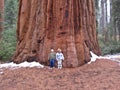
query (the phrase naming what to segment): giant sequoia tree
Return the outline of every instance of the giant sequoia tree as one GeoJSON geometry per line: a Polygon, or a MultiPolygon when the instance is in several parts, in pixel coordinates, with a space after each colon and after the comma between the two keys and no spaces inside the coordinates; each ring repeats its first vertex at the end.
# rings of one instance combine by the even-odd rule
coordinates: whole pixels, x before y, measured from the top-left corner
{"type": "Polygon", "coordinates": [[[63,66],[66,67],[76,67],[84,64],[85,62],[90,61],[90,50],[97,54],[100,54],[96,33],[96,26],[94,8],[94,0],[19,0],[19,13],[18,17],[17,34],[17,45],[15,54],[13,58],[13,62],[19,63],[25,61],[37,61],[44,64],[48,64],[48,52],[49,54],[51,48],[57,50],[57,48],[61,48],[65,56],[65,61],[64,59],[63,66]]]}

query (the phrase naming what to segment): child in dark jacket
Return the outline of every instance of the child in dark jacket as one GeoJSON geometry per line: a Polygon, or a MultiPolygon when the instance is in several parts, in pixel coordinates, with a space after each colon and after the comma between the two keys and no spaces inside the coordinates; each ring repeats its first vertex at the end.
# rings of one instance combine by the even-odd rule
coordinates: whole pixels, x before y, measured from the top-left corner
{"type": "Polygon", "coordinates": [[[48,58],[50,62],[50,68],[53,68],[55,64],[56,56],[56,54],[52,48],[51,51],[48,57],[48,58]]]}

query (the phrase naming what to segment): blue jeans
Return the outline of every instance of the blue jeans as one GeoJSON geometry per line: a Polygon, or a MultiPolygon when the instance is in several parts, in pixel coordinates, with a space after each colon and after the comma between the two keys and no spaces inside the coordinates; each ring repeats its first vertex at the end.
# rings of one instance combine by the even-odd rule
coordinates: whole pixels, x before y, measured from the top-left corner
{"type": "Polygon", "coordinates": [[[54,67],[55,60],[53,59],[51,59],[50,62],[50,67],[54,67]]]}

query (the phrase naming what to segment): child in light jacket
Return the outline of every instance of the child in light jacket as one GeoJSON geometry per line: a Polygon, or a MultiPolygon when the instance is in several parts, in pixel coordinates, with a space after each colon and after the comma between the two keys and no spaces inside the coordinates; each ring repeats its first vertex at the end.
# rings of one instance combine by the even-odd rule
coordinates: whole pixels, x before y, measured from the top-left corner
{"type": "Polygon", "coordinates": [[[62,60],[64,60],[64,56],[62,52],[61,53],[61,49],[58,49],[58,52],[56,54],[56,58],[58,65],[58,69],[61,69],[62,67],[62,60]]]}

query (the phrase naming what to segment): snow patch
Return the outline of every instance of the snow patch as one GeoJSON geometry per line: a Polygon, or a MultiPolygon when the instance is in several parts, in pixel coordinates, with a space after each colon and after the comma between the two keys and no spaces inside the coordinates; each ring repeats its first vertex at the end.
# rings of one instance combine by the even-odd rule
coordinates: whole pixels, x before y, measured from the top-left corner
{"type": "Polygon", "coordinates": [[[90,64],[91,64],[91,63],[96,61],[96,59],[106,59],[118,62],[120,65],[120,60],[117,60],[117,58],[120,58],[120,55],[112,55],[102,56],[98,56],[91,51],[90,50],[91,57],[91,61],[87,63],[90,64]]]}
{"type": "Polygon", "coordinates": [[[95,62],[98,57],[98,56],[91,51],[90,50],[91,58],[90,62],[87,63],[90,64],[93,62],[95,62]]]}
{"type": "Polygon", "coordinates": [[[120,54],[115,54],[117,55],[106,55],[103,57],[109,57],[111,59],[119,58],[120,60],[120,54]]]}
{"type": "Polygon", "coordinates": [[[27,67],[34,67],[43,68],[44,66],[39,63],[34,61],[35,62],[29,62],[25,61],[25,62],[18,64],[12,62],[10,63],[0,64],[0,68],[14,68],[27,67]]]}
{"type": "Polygon", "coordinates": [[[3,74],[3,70],[1,68],[0,71],[0,75],[3,74]]]}
{"type": "Polygon", "coordinates": [[[3,74],[3,72],[0,72],[0,74],[3,74]]]}

